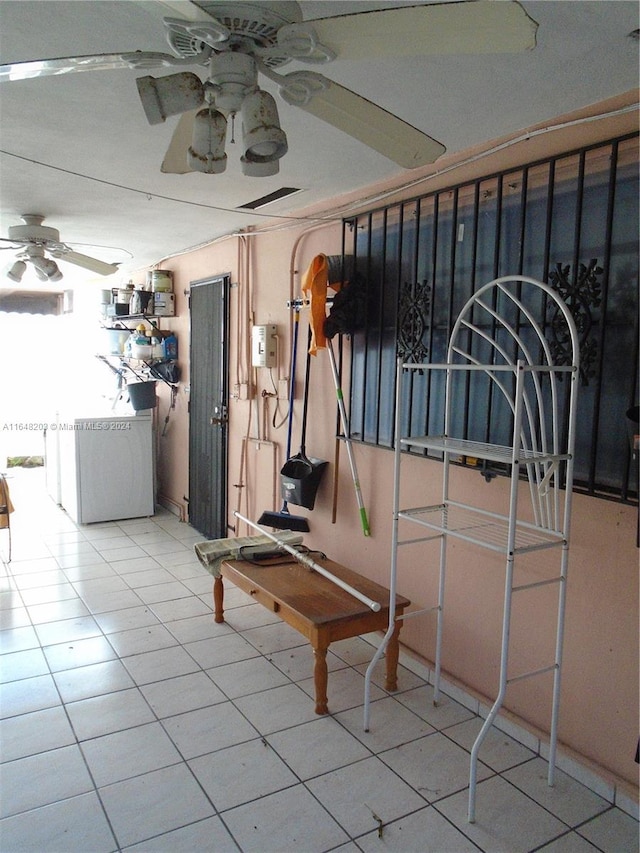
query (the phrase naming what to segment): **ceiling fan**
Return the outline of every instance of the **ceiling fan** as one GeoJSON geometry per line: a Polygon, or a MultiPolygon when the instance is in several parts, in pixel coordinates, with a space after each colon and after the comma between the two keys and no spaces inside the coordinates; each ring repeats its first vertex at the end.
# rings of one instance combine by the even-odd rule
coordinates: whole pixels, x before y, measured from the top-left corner
{"type": "Polygon", "coordinates": [[[62,260],[104,276],[111,275],[119,271],[119,267],[74,251],[66,244],[61,242],[58,230],[41,224],[45,218],[39,214],[22,214],[23,224],[8,228],[8,238],[0,238],[0,241],[13,244],[2,248],[20,250],[14,262],[5,274],[11,281],[20,282],[27,268],[27,263],[31,264],[40,281],[56,282],[62,279],[63,275],[54,259],[62,260]]]}
{"type": "Polygon", "coordinates": [[[157,125],[172,115],[182,114],[161,168],[164,173],[182,174],[188,172],[221,173],[226,167],[225,143],[228,123],[241,116],[243,138],[242,171],[249,176],[266,176],[278,173],[278,161],[287,151],[287,138],[280,125],[275,99],[258,85],[258,73],[277,84],[281,98],[337,128],[407,169],[434,162],[446,149],[442,144],[369,100],[314,71],[301,70],[282,75],[274,70],[291,61],[322,65],[338,59],[471,53],[515,53],[535,48],[537,25],[516,0],[470,0],[388,8],[304,21],[298,2],[232,2],[213,0],[189,3],[164,0],[163,5],[180,11],[184,17],[164,17],[167,40],[174,54],[145,52],[67,57],[0,65],[0,82],[89,70],[132,69],[203,65],[209,69],[204,81],[195,73],[184,71],[158,78],[147,76],[136,81],[148,123],[157,125]]]}

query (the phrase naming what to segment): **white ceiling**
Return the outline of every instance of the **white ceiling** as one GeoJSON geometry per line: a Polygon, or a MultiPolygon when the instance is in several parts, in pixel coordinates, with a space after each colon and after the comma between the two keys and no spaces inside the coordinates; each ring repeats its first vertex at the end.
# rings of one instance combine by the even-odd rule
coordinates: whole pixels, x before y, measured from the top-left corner
{"type": "MultiPolygon", "coordinates": [[[[290,148],[276,177],[257,179],[240,174],[240,145],[228,146],[229,164],[223,175],[166,175],[159,170],[177,119],[152,127],[146,121],[134,82],[136,76],[161,76],[166,70],[137,72],[124,69],[52,76],[0,84],[0,237],[20,221],[20,213],[41,213],[75,250],[115,263],[126,273],[156,263],[169,255],[265,220],[262,216],[236,211],[238,206],[287,185],[304,191],[262,210],[267,215],[292,215],[322,201],[408,172],[344,134],[280,100],[277,105],[290,148]]],[[[628,35],[638,27],[638,2],[610,0],[524,0],[523,7],[539,24],[536,49],[522,55],[448,56],[333,61],[320,72],[384,107],[443,143],[449,154],[625,92],[638,86],[638,42],[628,35]]],[[[0,63],[89,54],[155,50],[168,52],[161,18],[176,12],[153,0],[1,0],[0,5],[0,63]]],[[[402,4],[394,1],[301,0],[305,20],[402,4]]],[[[65,281],[73,282],[76,269],[62,263],[65,281]]],[[[2,269],[14,255],[7,250],[0,255],[2,269]]],[[[285,71],[308,67],[292,61],[285,71]]],[[[274,85],[261,78],[264,88],[275,93],[274,85]]]]}

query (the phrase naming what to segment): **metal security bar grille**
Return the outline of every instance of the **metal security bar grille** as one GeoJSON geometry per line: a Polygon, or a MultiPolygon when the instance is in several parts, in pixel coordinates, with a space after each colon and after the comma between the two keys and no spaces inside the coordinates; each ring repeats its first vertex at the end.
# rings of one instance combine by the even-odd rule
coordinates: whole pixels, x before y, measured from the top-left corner
{"type": "MultiPolygon", "coordinates": [[[[350,421],[352,439],[388,448],[394,446],[395,362],[398,351],[406,361],[443,362],[452,325],[465,301],[483,284],[499,276],[519,274],[542,280],[558,291],[569,305],[580,334],[581,371],[574,488],[594,495],[635,502],[638,494],[637,461],[633,461],[629,409],[638,404],[638,275],[639,233],[638,134],[625,137],[398,203],[343,221],[344,255],[353,257],[354,270],[367,281],[367,307],[364,325],[352,338],[350,421]]],[[[502,433],[510,431],[510,418],[488,383],[484,391],[462,389],[455,409],[468,439],[501,443],[502,433]]],[[[410,391],[403,400],[402,419],[414,433],[443,431],[443,379],[416,372],[410,391]]],[[[548,308],[546,335],[557,357],[562,355],[563,340],[556,333],[552,308],[548,308]]],[[[483,468],[487,479],[500,471],[483,468]]],[[[524,317],[513,321],[526,327],[524,317]]]]}

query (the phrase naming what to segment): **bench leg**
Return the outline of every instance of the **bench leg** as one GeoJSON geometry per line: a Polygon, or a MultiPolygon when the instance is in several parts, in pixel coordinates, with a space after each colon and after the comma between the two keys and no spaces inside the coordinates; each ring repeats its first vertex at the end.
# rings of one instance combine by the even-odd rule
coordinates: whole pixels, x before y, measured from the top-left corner
{"type": "Polygon", "coordinates": [[[321,715],[329,713],[328,708],[327,688],[328,680],[328,672],[326,659],[327,651],[327,647],[314,647],[313,649],[315,662],[314,667],[314,678],[316,703],[315,708],[315,713],[321,715]]]}
{"type": "Polygon", "coordinates": [[[213,585],[213,597],[214,605],[215,623],[224,623],[223,608],[224,591],[222,577],[215,577],[213,585]]]}
{"type": "Polygon", "coordinates": [[[392,692],[397,691],[397,668],[399,657],[399,636],[402,625],[402,621],[396,620],[394,630],[387,647],[385,659],[386,661],[386,677],[385,690],[392,692]]]}

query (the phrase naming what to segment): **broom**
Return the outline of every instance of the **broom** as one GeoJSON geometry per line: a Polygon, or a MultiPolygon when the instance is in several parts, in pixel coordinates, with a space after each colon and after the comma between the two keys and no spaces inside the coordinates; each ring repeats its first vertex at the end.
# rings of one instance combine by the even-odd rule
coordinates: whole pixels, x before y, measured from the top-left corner
{"type": "MultiPolygon", "coordinates": [[[[291,514],[288,509],[288,503],[285,499],[280,511],[265,511],[258,520],[258,524],[277,529],[283,529],[301,532],[309,532],[310,528],[307,519],[304,517],[291,514]]],[[[299,308],[294,311],[294,327],[291,362],[289,398],[289,411],[287,441],[286,458],[289,459],[291,455],[292,427],[293,419],[293,408],[295,393],[295,370],[297,355],[299,320],[299,308]]]]}
{"type": "MultiPolygon", "coordinates": [[[[322,333],[326,340],[326,347],[328,352],[344,439],[364,537],[370,536],[370,528],[359,479],[350,434],[350,428],[331,339],[338,333],[352,334],[362,327],[366,313],[365,282],[351,269],[348,282],[343,285],[334,298],[329,316],[324,319],[322,333]]],[[[343,269],[344,261],[350,259],[343,259],[338,256],[327,257],[327,286],[344,279],[343,269]]]]}
{"type": "Polygon", "coordinates": [[[327,346],[336,394],[337,402],[341,420],[350,468],[358,506],[363,533],[365,537],[370,536],[370,528],[367,513],[363,499],[351,440],[349,423],[344,404],[343,393],[340,382],[335,357],[333,350],[331,339],[327,337],[327,346]]]}

